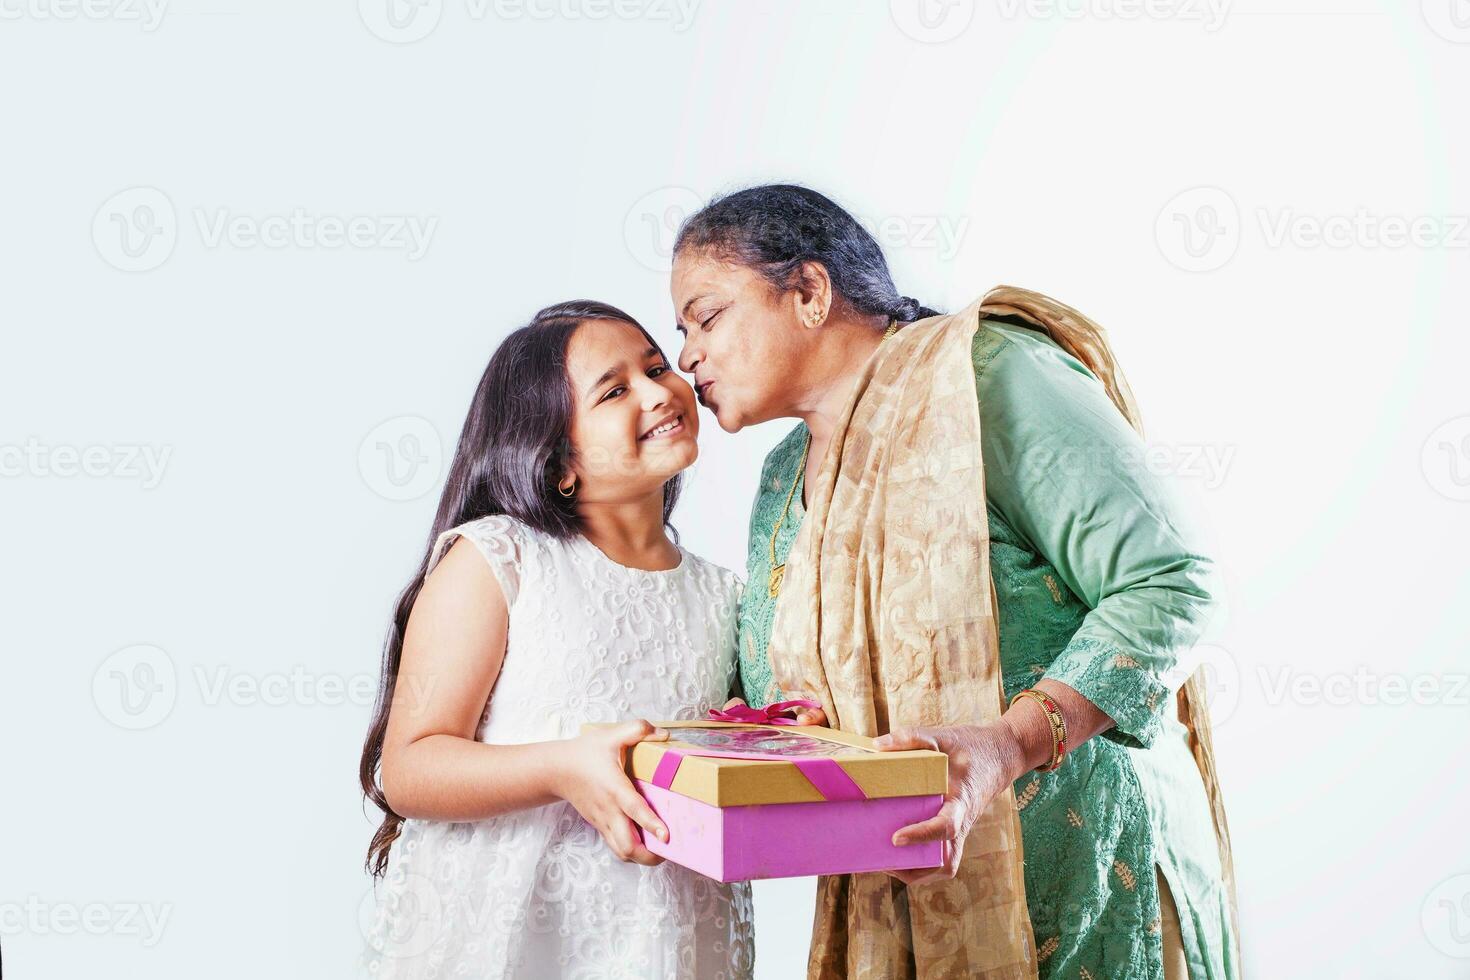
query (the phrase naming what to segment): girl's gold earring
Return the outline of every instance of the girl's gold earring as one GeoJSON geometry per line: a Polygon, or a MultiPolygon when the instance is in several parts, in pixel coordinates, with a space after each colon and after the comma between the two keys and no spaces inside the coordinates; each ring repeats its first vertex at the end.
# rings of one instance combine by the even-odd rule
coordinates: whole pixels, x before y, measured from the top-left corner
{"type": "Polygon", "coordinates": [[[572,498],[575,494],[577,488],[575,478],[570,486],[558,486],[559,493],[565,498],[572,498]]]}

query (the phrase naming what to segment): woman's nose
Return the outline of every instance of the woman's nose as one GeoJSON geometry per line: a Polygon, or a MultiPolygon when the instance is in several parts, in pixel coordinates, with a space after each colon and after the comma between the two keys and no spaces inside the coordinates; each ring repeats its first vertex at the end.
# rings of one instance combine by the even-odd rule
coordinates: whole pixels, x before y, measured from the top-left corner
{"type": "Polygon", "coordinates": [[[686,335],[678,359],[678,366],[685,374],[693,374],[697,365],[702,358],[698,357],[693,342],[693,335],[686,335]]]}

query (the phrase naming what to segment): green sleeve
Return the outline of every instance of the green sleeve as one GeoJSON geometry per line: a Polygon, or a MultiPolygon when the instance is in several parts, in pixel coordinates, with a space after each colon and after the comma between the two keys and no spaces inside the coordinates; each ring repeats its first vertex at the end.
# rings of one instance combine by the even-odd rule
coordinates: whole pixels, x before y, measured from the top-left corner
{"type": "Polygon", "coordinates": [[[1116,721],[1104,736],[1125,745],[1149,747],[1182,679],[1170,674],[1179,657],[1197,641],[1215,604],[1215,569],[1163,480],[1145,465],[1145,444],[1109,400],[1103,387],[1082,364],[1031,330],[986,328],[980,332],[1002,335],[976,344],[977,386],[982,423],[982,440],[988,503],[1054,567],[1066,586],[1089,608],[1078,630],[1043,675],[1076,689],[1116,721]]]}

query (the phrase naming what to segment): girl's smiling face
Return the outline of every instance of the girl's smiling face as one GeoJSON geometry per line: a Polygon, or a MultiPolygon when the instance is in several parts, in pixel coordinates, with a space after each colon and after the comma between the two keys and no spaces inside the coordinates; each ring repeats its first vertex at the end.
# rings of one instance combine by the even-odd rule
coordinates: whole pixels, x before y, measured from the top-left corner
{"type": "Polygon", "coordinates": [[[583,502],[622,502],[659,492],[668,480],[694,463],[698,455],[698,419],[694,390],[673,369],[646,335],[632,324],[614,320],[588,320],[578,327],[568,343],[566,369],[573,407],[570,437],[573,453],[569,471],[562,478],[562,486],[570,486],[572,473],[576,476],[576,498],[583,502]]]}

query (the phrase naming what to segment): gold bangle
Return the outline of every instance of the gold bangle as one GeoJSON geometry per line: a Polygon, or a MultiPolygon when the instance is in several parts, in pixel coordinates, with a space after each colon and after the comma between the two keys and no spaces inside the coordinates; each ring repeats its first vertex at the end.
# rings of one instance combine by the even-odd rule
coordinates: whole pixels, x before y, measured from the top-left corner
{"type": "Polygon", "coordinates": [[[1050,725],[1053,743],[1051,760],[1048,764],[1036,768],[1040,772],[1050,772],[1059,768],[1067,750],[1067,732],[1065,719],[1058,705],[1049,695],[1032,687],[1020,691],[1010,699],[1008,706],[1013,706],[1017,700],[1025,697],[1035,701],[1041,705],[1050,725]]]}

